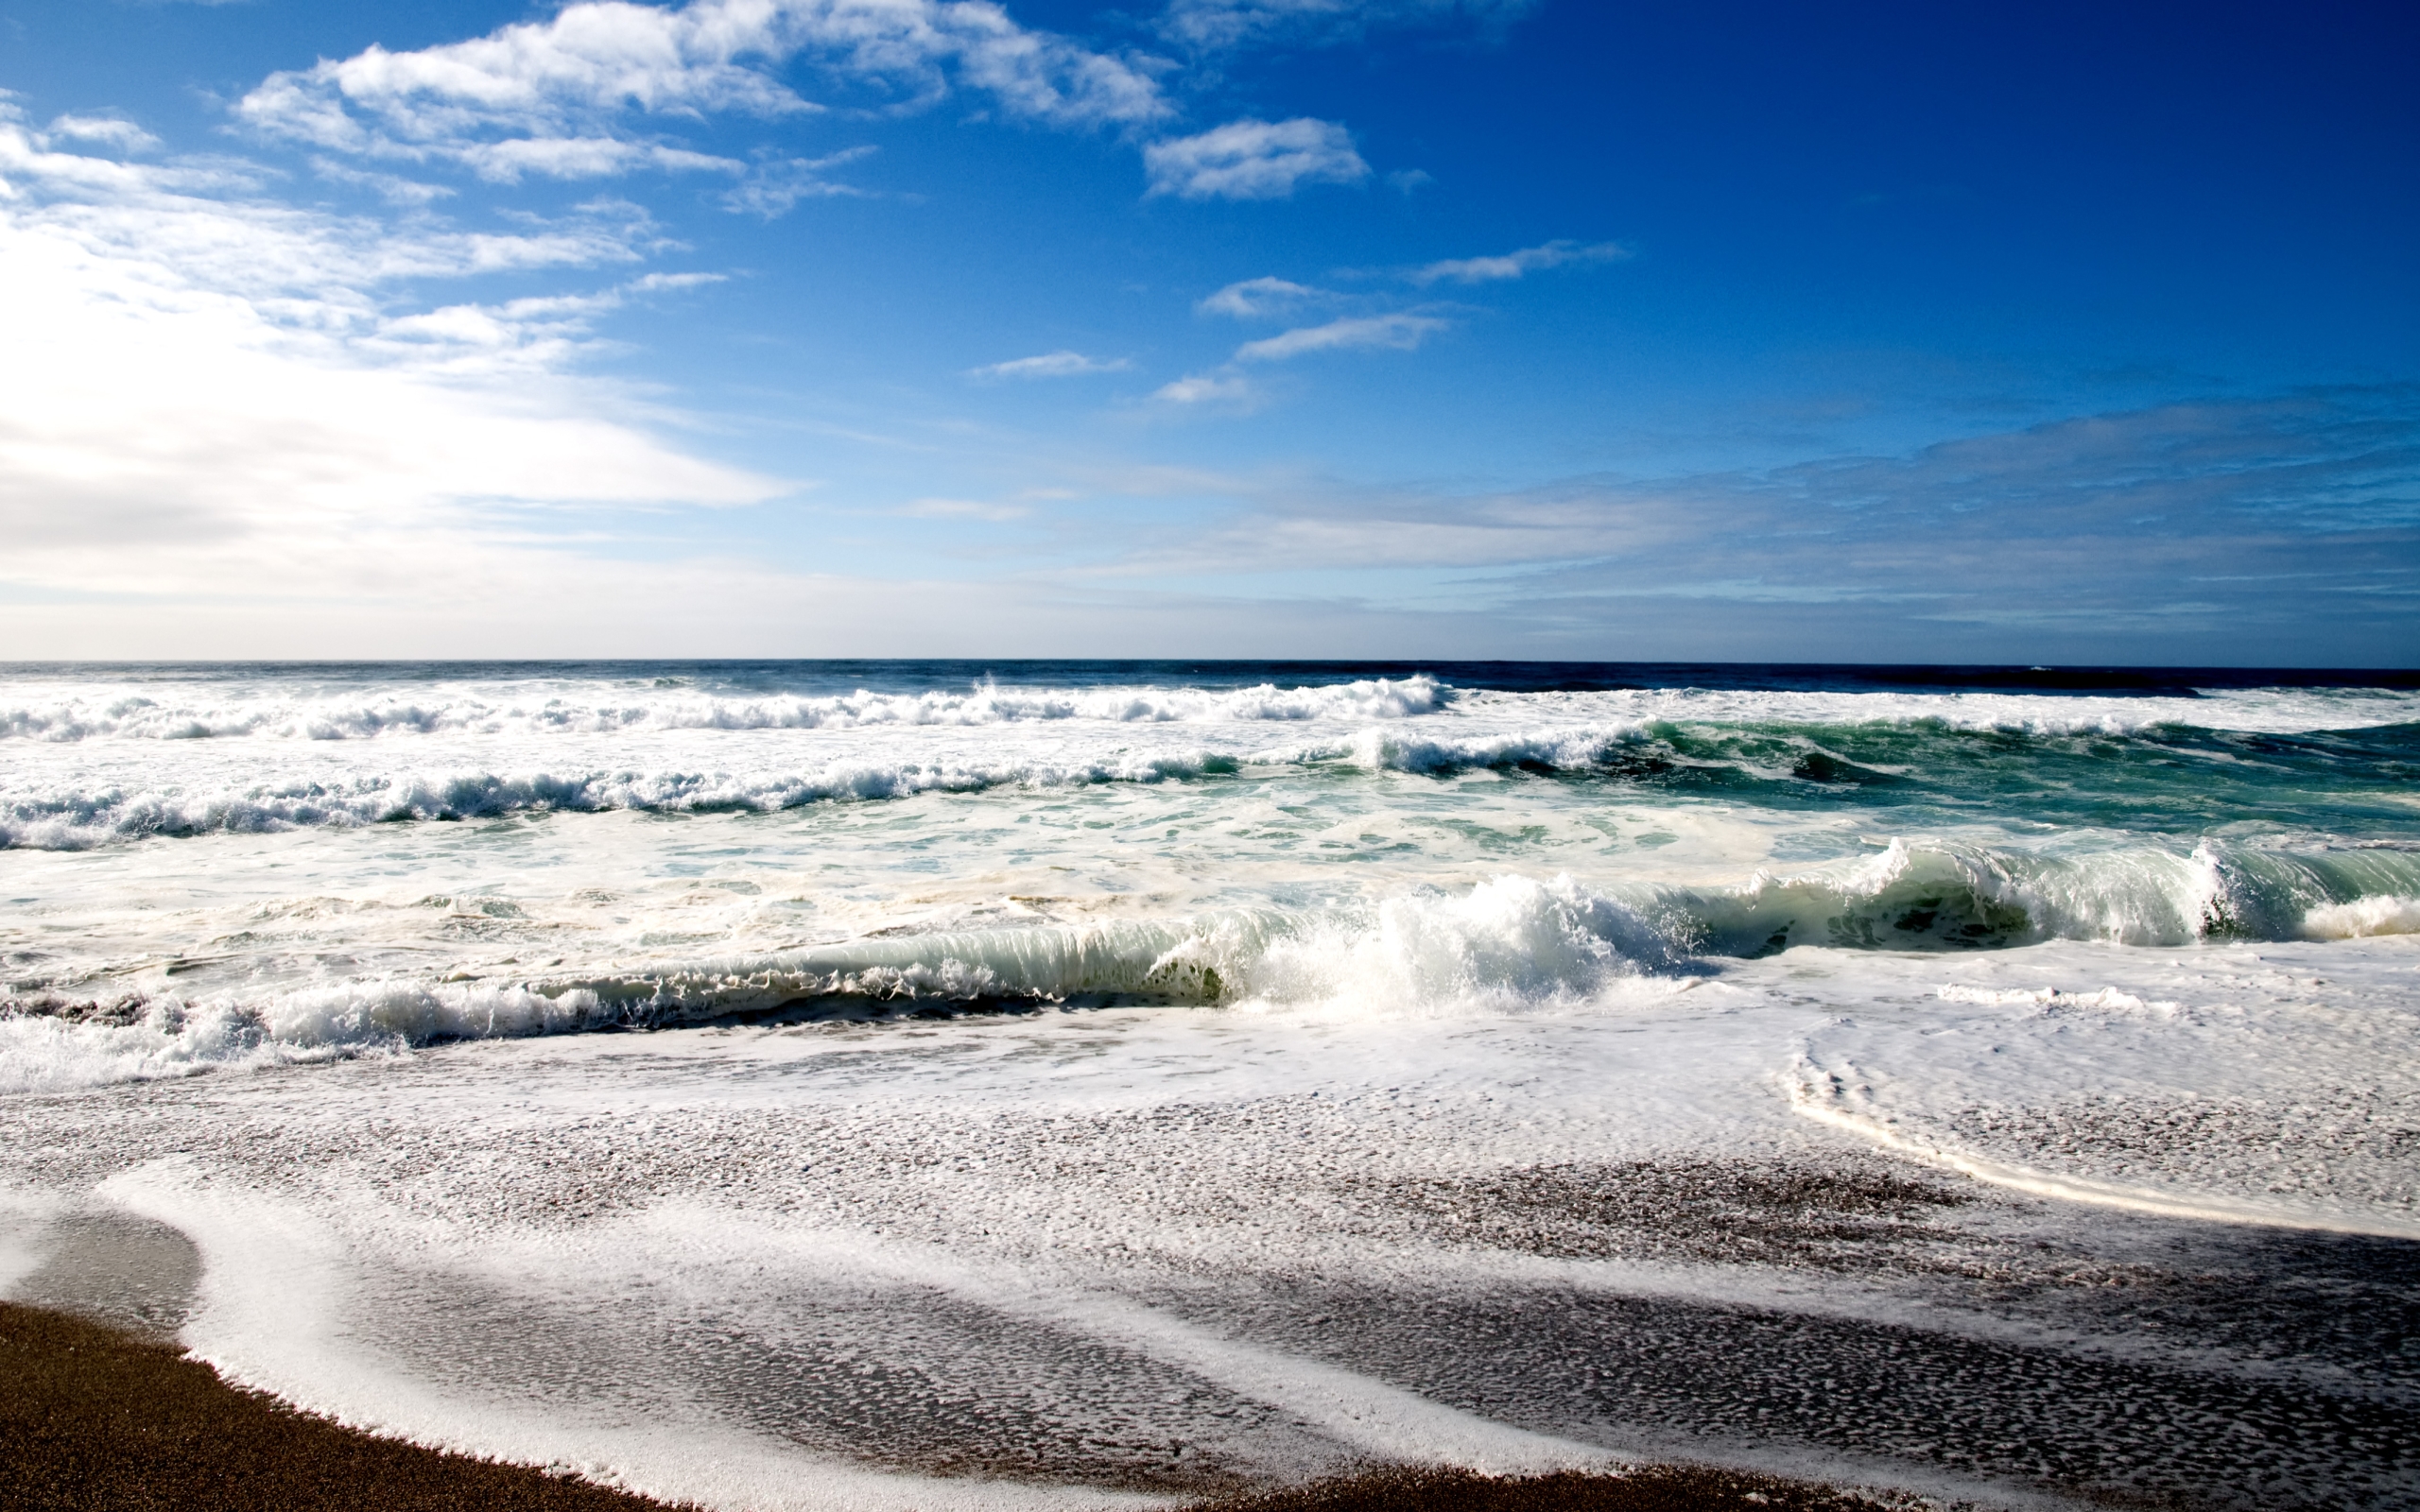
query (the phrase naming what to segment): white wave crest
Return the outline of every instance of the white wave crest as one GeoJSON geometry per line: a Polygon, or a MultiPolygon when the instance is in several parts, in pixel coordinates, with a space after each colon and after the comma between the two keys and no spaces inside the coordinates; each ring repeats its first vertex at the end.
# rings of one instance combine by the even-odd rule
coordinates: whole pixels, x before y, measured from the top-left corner
{"type": "MultiPolygon", "coordinates": [[[[1136,684],[1074,687],[977,685],[962,689],[830,694],[706,692],[663,678],[652,687],[601,677],[431,678],[406,694],[365,679],[311,684],[287,673],[216,677],[182,684],[41,678],[0,679],[0,739],[45,743],[251,739],[335,742],[453,735],[501,737],[689,731],[834,730],[1076,724],[1244,726],[1282,723],[1359,726],[1456,714],[1557,730],[1556,739],[1582,742],[1652,722],[1808,725],[1913,725],[2039,735],[2129,734],[2172,726],[2283,734],[2420,722],[2420,694],[2410,690],[2284,688],[2220,691],[2204,696],[2083,696],[1987,692],[1903,693],[1657,688],[1532,693],[1455,689],[1426,674],[1315,685],[1218,688],[1136,684]]],[[[1418,742],[1376,752],[1375,765],[1420,766],[1418,742]]]]}
{"type": "Polygon", "coordinates": [[[164,997],[128,1009],[46,1001],[0,1002],[0,1091],[40,1091],[417,1046],[448,1040],[526,1037],[620,1027],[663,1027],[801,1005],[870,1011],[990,1001],[1045,1003],[1089,997],[1196,1005],[1331,1005],[1364,1013],[1496,1013],[1582,1003],[1615,984],[1679,964],[1670,936],[1631,906],[1571,883],[1502,876],[1458,896],[1427,891],[1318,917],[1245,910],[1187,919],[1015,927],[874,937],[776,954],[506,984],[369,981],[320,985],[268,994],[222,993],[199,1002],[164,997]]]}
{"type": "Polygon", "coordinates": [[[1475,767],[1526,765],[1564,770],[1583,768],[1600,762],[1611,746],[1635,735],[1643,726],[1635,723],[1612,727],[1592,725],[1563,729],[1532,729],[1468,735],[1374,728],[1359,730],[1348,741],[1284,755],[1298,759],[1347,759],[1365,769],[1431,772],[1475,767]]]}
{"type": "Polygon", "coordinates": [[[1592,892],[1563,876],[1547,883],[1510,875],[1493,879],[1460,896],[1427,892],[1387,900],[1367,919],[1339,919],[1273,939],[1258,955],[1234,969],[1239,997],[1270,1003],[1342,1005],[1382,1013],[1484,1010],[1495,1012],[1586,1001],[1619,980],[1674,967],[1683,957],[1671,934],[1625,902],[1592,892]]]}
{"type": "Polygon", "coordinates": [[[2301,934],[2315,939],[2345,939],[2381,936],[2420,934],[2420,896],[2366,897],[2315,907],[2304,917],[2301,934]]]}
{"type": "Polygon", "coordinates": [[[278,1065],[402,1049],[444,1040],[526,1037],[606,1026],[614,1021],[594,993],[575,990],[551,996],[521,987],[374,982],[334,985],[272,994],[253,1003],[227,996],[195,1003],[164,996],[100,1020],[52,1011],[0,1012],[0,1093],[45,1092],[123,1082],[180,1077],[212,1070],[278,1065]]]}
{"type": "MultiPolygon", "coordinates": [[[[1876,856],[1785,877],[1758,873],[1737,887],[1593,889],[1569,878],[1502,874],[1458,892],[1428,887],[1311,910],[1237,909],[1189,917],[889,932],[794,951],[596,965],[517,981],[353,981],[110,1005],[0,996],[0,1091],[40,1091],[469,1039],[668,1026],[774,1010],[882,1012],[923,1005],[1034,1005],[1080,1001],[1336,1008],[1357,1016],[1488,1014],[1581,1006],[1664,983],[1678,988],[1720,958],[1754,957],[1803,945],[1862,951],[1956,953],[2068,939],[2187,946],[2216,934],[2270,939],[2411,932],[2420,923],[2420,855],[2361,853],[2334,872],[2323,857],[2218,850],[2138,850],[2065,858],[1893,844],[1876,856]]],[[[1950,984],[1937,989],[1943,1001],[2034,1008],[2041,1016],[2173,1016],[2178,1005],[2125,993],[1975,988],[1950,984]]]]}
{"type": "Polygon", "coordinates": [[[445,733],[494,735],[680,730],[850,730],[890,726],[967,727],[1043,722],[1138,724],[1402,719],[1436,712],[1452,695],[1436,679],[1417,676],[1291,688],[1267,684],[1221,691],[1179,687],[1006,688],[988,682],[964,691],[740,696],[656,692],[614,699],[612,688],[470,684],[402,700],[354,688],[307,697],[277,693],[209,699],[178,699],[97,688],[0,708],[0,737],[64,743],[95,740],[166,741],[238,737],[331,742],[445,733]]]}
{"type": "Polygon", "coordinates": [[[130,838],[279,831],[318,826],[348,827],[402,820],[454,819],[527,813],[633,811],[681,813],[773,812],[825,800],[876,800],[930,792],[971,792],[1010,785],[1051,787],[1162,781],[1234,769],[1234,762],[1204,751],[1106,752],[1097,759],[902,762],[839,761],[804,770],[715,771],[682,770],[499,773],[476,770],[337,775],[212,791],[130,791],[120,784],[0,795],[0,849],[81,850],[130,838]]]}

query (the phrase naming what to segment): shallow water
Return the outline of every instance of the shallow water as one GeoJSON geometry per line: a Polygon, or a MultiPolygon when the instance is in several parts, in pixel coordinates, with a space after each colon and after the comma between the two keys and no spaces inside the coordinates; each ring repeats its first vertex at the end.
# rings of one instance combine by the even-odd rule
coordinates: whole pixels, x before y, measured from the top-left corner
{"type": "Polygon", "coordinates": [[[2418,1505],[2408,1321],[2420,1298],[2420,696],[2408,679],[1794,669],[1056,665],[13,668],[0,691],[3,1280],[72,1304],[62,1257],[138,1220],[182,1232],[201,1256],[183,1336],[231,1374],[364,1423],[731,1506],[1056,1503],[1268,1483],[1401,1456],[1514,1469],[1679,1452],[2015,1504],[2093,1489],[2245,1505],[2418,1505]]]}

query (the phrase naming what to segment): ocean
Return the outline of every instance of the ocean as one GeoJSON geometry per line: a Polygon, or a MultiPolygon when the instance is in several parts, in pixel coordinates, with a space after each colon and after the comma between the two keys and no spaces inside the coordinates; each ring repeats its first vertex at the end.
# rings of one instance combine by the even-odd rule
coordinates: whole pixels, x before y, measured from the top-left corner
{"type": "Polygon", "coordinates": [[[1409,1460],[1516,1471],[1684,1457],[2025,1507],[2111,1495],[2180,1505],[2420,1508],[2420,675],[2381,673],[1511,663],[963,662],[25,665],[0,666],[0,1292],[170,1329],[231,1379],[376,1430],[729,1508],[1139,1506],[1409,1460]]]}

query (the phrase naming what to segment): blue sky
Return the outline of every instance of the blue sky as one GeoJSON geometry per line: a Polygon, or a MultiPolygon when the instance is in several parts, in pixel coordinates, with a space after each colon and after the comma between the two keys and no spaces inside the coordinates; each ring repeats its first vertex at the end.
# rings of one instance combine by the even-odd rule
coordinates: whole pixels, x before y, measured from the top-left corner
{"type": "Polygon", "coordinates": [[[1121,8],[854,0],[389,6],[0,1],[0,331],[1,655],[1267,655],[2413,664],[2420,653],[2420,99],[2404,76],[2420,26],[2384,7],[1627,6],[1547,0],[1161,0],[1121,8]]]}

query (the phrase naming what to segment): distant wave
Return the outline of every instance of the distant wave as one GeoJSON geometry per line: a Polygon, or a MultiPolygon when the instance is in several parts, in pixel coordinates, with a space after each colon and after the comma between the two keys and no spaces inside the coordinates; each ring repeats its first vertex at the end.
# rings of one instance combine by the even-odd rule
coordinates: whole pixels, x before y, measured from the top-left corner
{"type": "Polygon", "coordinates": [[[114,786],[0,795],[0,848],[82,850],[123,840],[419,820],[457,820],[527,813],[633,811],[679,813],[772,812],[815,802],[893,799],[927,792],[967,792],[1006,785],[1053,786],[1155,781],[1235,771],[1234,760],[1198,752],[1056,763],[1029,761],[875,764],[844,762],[807,771],[743,773],[688,771],[566,773],[470,771],[361,775],[348,779],[273,781],[218,791],[137,790],[114,786]]]}
{"type": "Polygon", "coordinates": [[[433,682],[409,696],[372,686],[301,692],[277,679],[166,689],[120,683],[0,683],[0,739],[53,744],[243,740],[314,742],[401,741],[420,737],[531,737],[681,732],[819,731],[1055,725],[1248,727],[1274,723],[1340,726],[1446,724],[1464,714],[1490,723],[1625,728],[1656,721],[1830,726],[1934,724],[1949,729],[2035,734],[2124,734],[2169,727],[2284,733],[2420,722],[2420,694],[2410,690],[2290,688],[2219,691],[2206,696],[2076,696],[1992,692],[1916,693],[1663,688],[1581,693],[1515,693],[1457,688],[1426,675],[1307,686],[1203,689],[1179,686],[1006,687],[986,683],[960,690],[897,693],[713,695],[683,687],[626,687],[599,681],[433,682]]]}
{"type": "MultiPolygon", "coordinates": [[[[1521,769],[1567,777],[1756,787],[1758,801],[1774,791],[1890,791],[1918,784],[1947,796],[2012,782],[2046,790],[2092,775],[2124,779],[2132,797],[2205,795],[2209,782],[2225,782],[2257,807],[2280,782],[2351,782],[2347,796],[2380,786],[2378,760],[2420,758],[2420,727],[2346,737],[2247,737],[2156,727],[2124,734],[1964,730],[1928,719],[1895,725],[1730,725],[1642,721],[1497,727],[1402,716],[1267,745],[1267,726],[1212,733],[1176,726],[1150,739],[1067,727],[1028,741],[905,733],[830,746],[757,745],[717,752],[686,745],[631,751],[661,761],[729,755],[752,765],[597,765],[617,748],[591,744],[550,750],[513,741],[468,748],[382,745],[342,748],[332,761],[297,752],[259,758],[99,762],[79,752],[0,767],[0,849],[80,850],[136,839],[541,814],[624,811],[676,813],[776,812],[826,801],[865,801],[1014,787],[1037,789],[1219,778],[1257,765],[1445,775],[1471,769],[1521,769]],[[518,757],[520,766],[422,765],[422,758],[518,757]]],[[[1362,700],[1401,707],[1416,694],[1398,689],[1362,700]]]]}
{"type": "Polygon", "coordinates": [[[622,696],[607,687],[492,688],[463,685],[410,699],[346,694],[183,702],[112,689],[0,708],[0,738],[51,741],[253,738],[337,741],[448,733],[497,735],[672,730],[850,730],[889,726],[969,726],[1066,721],[1127,724],[1397,719],[1433,713],[1453,695],[1433,678],[1416,677],[1294,688],[1270,685],[1224,690],[1141,687],[1011,689],[983,684],[965,691],[733,697],[650,689],[622,696]]]}
{"type": "Polygon", "coordinates": [[[867,1013],[1101,999],[1182,1005],[1319,1005],[1377,1014],[1505,1013],[1585,1005],[1616,989],[1683,985],[1688,972],[1795,946],[1958,953],[2074,938],[2173,946],[2212,938],[2270,939],[2420,932],[2420,852],[2371,850],[2298,853],[2205,844],[2185,852],[2141,849],[2074,857],[1895,843],[1865,860],[1719,888],[1651,886],[1599,892],[1564,878],[1497,877],[1459,894],[1421,888],[1363,906],[1316,911],[1233,910],[1194,918],[891,934],[795,951],[616,969],[612,964],[514,981],[356,981],[278,991],[100,999],[41,991],[0,995],[0,1091],[39,1091],[409,1048],[433,1041],[668,1026],[782,1009],[867,1013]]]}

